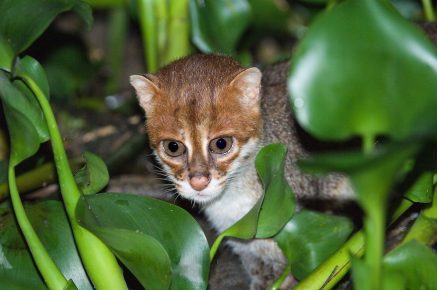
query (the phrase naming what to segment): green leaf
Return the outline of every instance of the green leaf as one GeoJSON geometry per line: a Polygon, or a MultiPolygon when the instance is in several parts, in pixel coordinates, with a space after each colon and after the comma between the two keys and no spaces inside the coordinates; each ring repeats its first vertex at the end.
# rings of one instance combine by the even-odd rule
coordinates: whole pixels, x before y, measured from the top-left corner
{"type": "Polygon", "coordinates": [[[231,54],[235,53],[238,41],[250,22],[251,14],[250,6],[247,0],[207,0],[203,1],[197,0],[189,0],[192,32],[192,39],[195,45],[204,53],[220,53],[231,54]]]}
{"type": "Polygon", "coordinates": [[[417,153],[420,147],[417,143],[393,143],[385,146],[376,147],[371,153],[367,154],[359,152],[347,152],[331,153],[312,156],[310,159],[300,161],[299,165],[303,170],[314,173],[340,172],[349,175],[353,186],[362,206],[366,209],[373,209],[375,204],[384,204],[390,192],[390,188],[403,171],[402,169],[406,161],[417,153]]]}
{"type": "Polygon", "coordinates": [[[166,285],[171,285],[171,289],[206,289],[209,269],[209,248],[205,236],[197,223],[186,211],[174,205],[142,196],[116,193],[103,194],[83,196],[78,204],[76,213],[79,223],[95,234],[107,244],[122,262],[126,265],[146,289],[167,289],[166,285]],[[169,257],[170,265],[166,264],[169,257]]]}
{"type": "Polygon", "coordinates": [[[390,271],[397,272],[402,277],[407,289],[434,289],[437,284],[437,255],[429,248],[413,240],[397,248],[389,253],[384,259],[384,268],[390,271]]]}
{"type": "Polygon", "coordinates": [[[225,237],[232,237],[241,239],[264,238],[272,237],[285,225],[294,213],[295,203],[295,198],[293,193],[284,176],[284,164],[287,150],[285,146],[281,144],[270,144],[261,149],[256,158],[255,163],[257,171],[264,185],[264,194],[258,200],[249,212],[234,224],[220,234],[212,246],[210,255],[212,260],[220,244],[225,237]]]}
{"type": "Polygon", "coordinates": [[[419,2],[416,2],[408,0],[392,0],[390,1],[393,5],[399,12],[404,18],[412,20],[417,21],[423,20],[423,15],[422,8],[419,2]]]}
{"type": "MultiPolygon", "coordinates": [[[[80,16],[84,17],[85,22],[89,25],[92,20],[89,6],[80,0],[35,0],[31,1],[25,0],[2,0],[0,3],[0,42],[7,42],[4,44],[0,45],[0,51],[6,49],[13,52],[15,56],[22,52],[26,49],[43,33],[58,14],[72,9],[78,12],[80,16]]],[[[12,59],[6,59],[6,61],[1,61],[0,65],[7,64],[12,65],[12,59]]],[[[8,54],[9,58],[12,56],[9,52],[8,54]]],[[[11,69],[8,65],[5,69],[11,69]]]]}
{"type": "Polygon", "coordinates": [[[282,32],[287,29],[288,24],[290,15],[290,8],[287,2],[270,1],[260,0],[248,0],[251,8],[252,16],[252,25],[260,30],[264,30],[268,29],[272,32],[282,32]]]}
{"type": "Polygon", "coordinates": [[[155,239],[151,236],[143,233],[130,230],[115,228],[105,228],[93,227],[93,232],[107,244],[120,260],[135,276],[146,289],[169,289],[171,281],[171,260],[163,246],[155,239]],[[147,267],[147,271],[144,271],[145,267],[147,267]]]}
{"type": "Polygon", "coordinates": [[[436,49],[423,32],[403,18],[385,1],[372,1],[353,0],[342,2],[333,9],[326,12],[312,25],[299,45],[292,66],[288,84],[293,100],[292,100],[298,121],[308,131],[321,139],[344,140],[356,135],[372,138],[382,133],[398,139],[421,135],[436,136],[437,118],[437,99],[435,95],[437,88],[437,64],[436,49]]]}
{"type": "Polygon", "coordinates": [[[356,257],[351,257],[352,263],[352,277],[354,288],[357,290],[373,290],[372,287],[371,280],[369,279],[370,267],[362,260],[356,257]]]}
{"type": "Polygon", "coordinates": [[[11,154],[10,161],[12,165],[16,165],[25,159],[33,155],[38,150],[40,143],[46,141],[49,137],[45,121],[41,111],[34,101],[31,101],[31,96],[25,95],[10,82],[6,73],[0,71],[0,98],[3,103],[3,107],[10,134],[11,144],[11,154]]]}
{"type": "Polygon", "coordinates": [[[284,163],[286,155],[286,147],[281,144],[270,144],[261,149],[256,158],[255,164],[259,175],[263,183],[265,193],[248,213],[233,225],[222,233],[220,236],[235,237],[241,239],[250,239],[256,236],[258,238],[266,238],[275,235],[288,221],[294,213],[295,203],[295,197],[284,176],[284,163]]]}
{"type": "MultiPolygon", "coordinates": [[[[33,58],[29,56],[25,56],[24,58],[20,60],[18,58],[17,62],[15,74],[20,77],[25,76],[29,77],[35,81],[42,91],[48,99],[50,95],[49,85],[47,77],[44,69],[38,61],[33,58]]],[[[31,92],[32,98],[37,105],[37,101],[31,92]]]]}
{"type": "MultiPolygon", "coordinates": [[[[354,289],[359,290],[373,290],[370,278],[369,280],[370,267],[362,260],[356,257],[352,257],[352,277],[354,289]]],[[[406,289],[404,281],[402,277],[397,273],[388,269],[384,269],[382,276],[382,290],[402,290],[406,289]]]]}
{"type": "Polygon", "coordinates": [[[334,216],[305,210],[296,214],[275,237],[275,239],[287,258],[294,276],[299,280],[303,279],[332,254],[346,241],[353,229],[353,225],[347,218],[334,216]]]}
{"type": "Polygon", "coordinates": [[[85,161],[85,165],[75,174],[75,178],[76,182],[81,190],[83,194],[93,194],[97,193],[105,187],[109,181],[109,175],[108,170],[103,160],[98,156],[90,152],[85,152],[84,155],[85,161]]]}
{"type": "Polygon", "coordinates": [[[284,167],[287,151],[286,147],[281,144],[270,144],[262,149],[257,155],[255,163],[258,174],[263,184],[265,193],[261,208],[259,212],[258,224],[256,234],[256,238],[266,238],[271,237],[279,232],[282,227],[288,222],[294,213],[295,205],[295,197],[284,176],[284,167]]]}
{"type": "Polygon", "coordinates": [[[425,172],[419,177],[413,185],[408,191],[405,196],[407,198],[414,202],[427,203],[431,202],[432,201],[433,193],[433,173],[431,172],[425,172]]]}
{"type": "MultiPolygon", "coordinates": [[[[74,240],[70,228],[62,203],[55,201],[46,201],[35,204],[26,206],[26,212],[34,228],[48,252],[67,279],[72,279],[79,289],[93,289],[82,266],[80,258],[76,250],[74,240]]],[[[8,285],[5,289],[11,290],[26,289],[33,289],[37,290],[46,288],[33,262],[29,251],[21,235],[18,231],[18,227],[11,209],[3,206],[1,210],[0,244],[2,255],[0,259],[2,266],[0,269],[0,285],[4,286],[8,285]]]]}
{"type": "Polygon", "coordinates": [[[12,49],[8,43],[3,38],[1,34],[0,35],[0,69],[6,70],[7,71],[11,71],[12,65],[13,65],[14,53],[12,49]]]}
{"type": "Polygon", "coordinates": [[[74,283],[73,280],[69,279],[67,284],[64,288],[63,290],[78,290],[78,289],[74,283]]]}

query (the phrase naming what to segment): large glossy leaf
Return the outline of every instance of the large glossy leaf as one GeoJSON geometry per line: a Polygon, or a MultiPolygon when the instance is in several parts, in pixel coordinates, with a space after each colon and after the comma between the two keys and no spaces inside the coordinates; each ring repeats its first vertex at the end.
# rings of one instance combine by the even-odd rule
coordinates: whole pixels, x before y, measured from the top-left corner
{"type": "Polygon", "coordinates": [[[305,210],[296,214],[274,238],[286,256],[291,267],[291,271],[296,278],[300,280],[304,278],[333,253],[344,243],[352,231],[353,225],[347,218],[335,216],[305,210]]]}
{"type": "Polygon", "coordinates": [[[195,45],[204,53],[220,53],[233,54],[236,50],[237,43],[243,33],[249,24],[251,16],[250,6],[247,0],[189,0],[192,32],[192,38],[195,45]]]}
{"type": "Polygon", "coordinates": [[[13,57],[24,51],[27,48],[41,35],[58,14],[72,9],[82,16],[89,26],[91,22],[91,11],[88,5],[79,0],[35,0],[31,1],[25,0],[2,0],[0,3],[0,51],[8,51],[8,58],[3,59],[3,55],[0,61],[1,68],[10,69],[12,64],[13,57]]]}
{"type": "Polygon", "coordinates": [[[242,239],[261,238],[273,237],[288,221],[293,216],[295,205],[295,198],[293,193],[284,176],[284,163],[287,151],[285,146],[281,144],[270,144],[261,149],[256,158],[256,165],[257,171],[264,185],[264,194],[249,212],[237,222],[229,228],[219,235],[222,237],[234,237],[242,239]]]}
{"type": "MultiPolygon", "coordinates": [[[[79,289],[93,289],[82,266],[79,256],[76,250],[74,241],[62,203],[55,201],[46,201],[37,204],[26,206],[26,212],[34,228],[50,255],[58,266],[67,279],[72,279],[79,289]]],[[[0,242],[1,252],[0,261],[1,265],[0,270],[0,285],[6,289],[10,290],[33,289],[37,290],[46,288],[33,262],[29,251],[18,229],[12,210],[7,207],[2,207],[1,212],[0,242]]]]}
{"type": "Polygon", "coordinates": [[[418,242],[413,240],[403,245],[389,253],[384,259],[384,267],[386,271],[392,271],[398,273],[407,289],[435,289],[437,282],[437,255],[429,248],[418,242]]]}
{"type": "Polygon", "coordinates": [[[40,109],[35,102],[30,100],[29,95],[25,95],[11,83],[6,73],[0,71],[0,98],[3,103],[3,107],[10,134],[11,144],[11,153],[10,162],[14,165],[16,165],[25,159],[33,155],[38,149],[40,144],[48,139],[48,131],[42,114],[40,109]]]}
{"type": "Polygon", "coordinates": [[[277,234],[282,227],[289,221],[293,214],[295,209],[295,197],[290,186],[284,176],[284,167],[287,151],[286,147],[281,144],[272,144],[263,148],[257,155],[255,163],[258,174],[263,184],[264,190],[264,199],[259,213],[258,224],[256,234],[256,238],[267,238],[277,234]]]}
{"type": "Polygon", "coordinates": [[[75,174],[75,179],[83,194],[94,194],[100,191],[106,186],[109,181],[109,175],[108,170],[103,160],[98,156],[90,152],[84,152],[85,165],[75,174]]]}
{"type": "Polygon", "coordinates": [[[319,138],[335,140],[343,140],[355,135],[371,138],[383,134],[399,139],[414,135],[436,135],[437,117],[437,99],[435,95],[437,88],[437,55],[435,47],[419,29],[404,19],[385,1],[348,0],[341,3],[331,10],[324,13],[310,28],[297,49],[288,83],[297,119],[304,128],[319,138]]]}
{"type": "Polygon", "coordinates": [[[104,241],[147,289],[167,289],[171,283],[171,289],[206,289],[209,269],[209,248],[205,236],[197,223],[186,211],[172,204],[142,196],[116,193],[101,194],[84,196],[78,204],[76,213],[79,223],[95,234],[104,241]]]}

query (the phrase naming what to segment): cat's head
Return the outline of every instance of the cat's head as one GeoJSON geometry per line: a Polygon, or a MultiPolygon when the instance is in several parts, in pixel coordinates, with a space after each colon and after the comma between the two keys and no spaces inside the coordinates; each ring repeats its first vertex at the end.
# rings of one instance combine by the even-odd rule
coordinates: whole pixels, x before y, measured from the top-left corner
{"type": "Polygon", "coordinates": [[[146,125],[151,147],[181,196],[202,203],[207,203],[220,196],[229,181],[251,162],[258,148],[258,142],[261,132],[260,91],[261,72],[256,68],[243,69],[236,61],[226,57],[213,55],[196,55],[176,61],[152,75],[143,76],[133,75],[130,80],[135,89],[140,105],[145,111],[147,119],[146,125]]]}

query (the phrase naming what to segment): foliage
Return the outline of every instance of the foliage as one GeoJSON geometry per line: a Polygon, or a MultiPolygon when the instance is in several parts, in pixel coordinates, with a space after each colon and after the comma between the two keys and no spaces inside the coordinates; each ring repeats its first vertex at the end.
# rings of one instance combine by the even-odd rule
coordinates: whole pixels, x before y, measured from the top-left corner
{"type": "Polygon", "coordinates": [[[208,276],[209,264],[209,248],[205,237],[200,227],[189,214],[182,209],[165,202],[144,197],[125,194],[108,193],[88,196],[81,199],[77,208],[79,223],[89,229],[105,242],[138,279],[145,288],[152,289],[205,289],[208,276]]]}
{"type": "MultiPolygon", "coordinates": [[[[342,172],[349,175],[360,204],[364,211],[364,232],[366,240],[364,260],[353,259],[353,280],[356,289],[393,289],[394,285],[405,285],[400,278],[406,266],[405,262],[389,269],[383,266],[384,237],[389,201],[394,199],[392,193],[395,185],[400,183],[405,175],[405,168],[409,159],[421,163],[417,155],[426,144],[435,138],[437,99],[435,95],[437,53],[434,45],[412,24],[406,21],[384,3],[377,1],[346,1],[320,17],[311,27],[297,49],[295,60],[290,70],[289,85],[297,118],[306,129],[321,139],[342,140],[358,135],[363,139],[363,153],[347,153],[341,152],[329,155],[314,157],[313,161],[305,163],[305,167],[321,172],[342,172]],[[389,136],[393,140],[375,148],[374,141],[377,135],[389,136]],[[352,16],[354,21],[345,27],[352,16]]],[[[433,275],[409,280],[410,289],[425,288],[432,283],[433,275]]],[[[421,200],[426,200],[426,195],[433,191],[433,185],[429,181],[413,188],[421,200]]],[[[418,165],[410,183],[422,175],[424,166],[418,165]]],[[[405,195],[406,188],[396,188],[405,195]]],[[[430,169],[435,173],[435,162],[430,169]]],[[[433,144],[430,151],[436,152],[433,144]]]]}
{"type": "MultiPolygon", "coordinates": [[[[307,1],[279,6],[276,1],[245,0],[233,1],[174,1],[140,0],[134,1],[145,50],[148,71],[153,72],[161,66],[196,49],[205,52],[219,52],[242,58],[247,55],[254,34],[269,32],[276,35],[290,33],[300,37],[298,30],[306,25],[296,18],[297,7],[316,7],[317,17],[297,47],[288,82],[296,115],[301,125],[317,138],[336,141],[358,136],[363,140],[363,152],[343,151],[311,156],[300,162],[302,169],[319,174],[341,172],[349,176],[364,214],[364,229],[346,241],[353,229],[349,219],[303,209],[296,213],[295,195],[284,177],[285,146],[278,144],[268,145],[258,153],[255,165],[266,192],[253,208],[239,221],[220,234],[210,249],[197,222],[182,209],[166,202],[124,193],[99,193],[108,183],[109,175],[103,160],[91,153],[84,153],[86,165],[73,176],[49,101],[51,92],[45,71],[38,61],[22,54],[43,33],[58,14],[70,10],[76,11],[89,26],[92,20],[89,6],[78,0],[5,0],[0,3],[0,96],[10,140],[8,164],[0,160],[1,168],[6,168],[11,199],[0,205],[0,265],[0,285],[9,289],[128,289],[115,257],[148,289],[207,289],[210,264],[221,242],[227,237],[243,239],[274,238],[288,259],[287,269],[271,289],[277,289],[288,274],[292,273],[300,282],[296,288],[332,288],[347,270],[352,259],[352,277],[356,289],[431,289],[437,282],[437,255],[428,247],[437,241],[437,211],[435,138],[437,99],[435,95],[437,60],[436,50],[426,37],[396,12],[387,1],[354,0],[342,1],[307,1]],[[51,141],[63,201],[45,200],[22,204],[17,187],[15,175],[16,167],[36,154],[41,144],[51,141]],[[402,212],[413,202],[425,204],[419,216],[401,244],[387,254],[383,253],[387,221],[403,196],[412,201],[402,203],[398,212],[402,212]],[[385,136],[384,143],[375,147],[375,138],[385,136]],[[325,4],[329,8],[319,14],[325,4]]],[[[89,1],[93,6],[116,6],[112,23],[118,34],[112,39],[114,58],[119,57],[126,28],[126,1],[89,1]]],[[[66,73],[65,86],[79,87],[85,77],[75,63],[65,63],[63,53],[49,57],[48,70],[66,73]],[[77,83],[70,82],[69,78],[77,78],[77,83]]],[[[423,1],[427,17],[434,18],[428,1],[423,1]]],[[[67,59],[83,52],[66,49],[67,59]]],[[[120,65],[115,58],[112,66],[120,65]]],[[[62,91],[63,84],[54,91],[62,91]]]]}

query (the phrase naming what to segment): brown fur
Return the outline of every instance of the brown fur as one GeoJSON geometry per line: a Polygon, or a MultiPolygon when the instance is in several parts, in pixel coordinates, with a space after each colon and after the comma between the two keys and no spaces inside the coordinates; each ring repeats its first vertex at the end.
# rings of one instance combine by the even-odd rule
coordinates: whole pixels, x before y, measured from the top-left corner
{"type": "Polygon", "coordinates": [[[187,160],[169,158],[160,155],[176,176],[187,178],[183,171],[188,171],[190,177],[198,173],[207,174],[210,167],[215,167],[220,175],[226,174],[227,170],[239,153],[238,148],[245,144],[250,138],[259,136],[261,127],[260,109],[258,104],[245,108],[240,99],[241,92],[237,77],[244,69],[235,60],[214,55],[197,55],[179,60],[163,68],[154,75],[148,75],[147,78],[156,86],[152,100],[149,104],[150,108],[146,108],[147,126],[151,147],[160,152],[159,145],[162,140],[171,139],[183,142],[183,138],[189,134],[193,149],[187,160]],[[206,134],[208,140],[223,136],[233,136],[238,144],[237,150],[224,158],[216,159],[204,151],[201,134],[206,134]],[[233,83],[234,78],[238,81],[233,83]]]}

